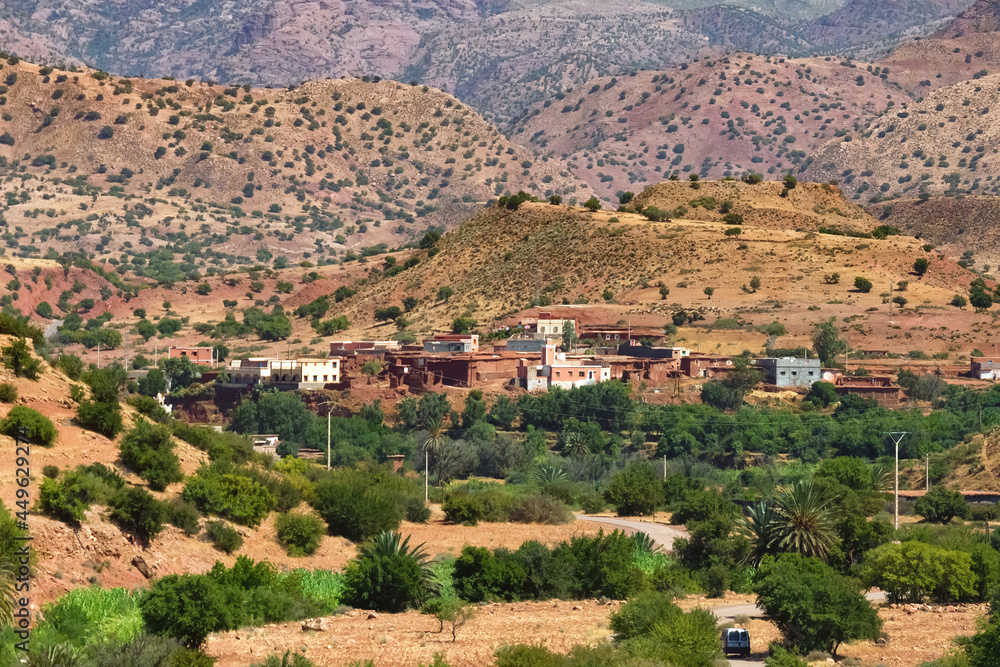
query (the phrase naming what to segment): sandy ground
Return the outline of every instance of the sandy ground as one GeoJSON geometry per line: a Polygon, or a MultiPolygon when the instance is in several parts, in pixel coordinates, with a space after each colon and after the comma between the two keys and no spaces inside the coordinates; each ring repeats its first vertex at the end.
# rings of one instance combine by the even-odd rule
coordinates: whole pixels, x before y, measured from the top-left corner
{"type": "MultiPolygon", "coordinates": [[[[555,651],[566,651],[574,645],[610,641],[609,617],[620,603],[599,604],[595,599],[575,602],[555,601],[523,603],[486,604],[476,607],[476,617],[458,632],[458,640],[452,644],[450,633],[438,634],[436,620],[415,612],[377,615],[371,619],[368,612],[356,610],[330,620],[329,631],[302,631],[300,623],[286,623],[219,634],[208,638],[207,651],[224,665],[248,666],[274,652],[299,651],[318,664],[334,666],[372,658],[378,667],[399,667],[430,663],[438,651],[455,667],[477,667],[490,662],[496,649],[508,643],[542,643],[555,651]]],[[[953,636],[972,633],[983,608],[973,605],[951,613],[921,612],[910,614],[900,609],[880,608],[890,642],[883,648],[867,642],[840,647],[839,657],[856,657],[866,664],[910,666],[937,659],[951,647],[953,636]]],[[[774,624],[754,617],[749,624],[753,653],[763,655],[769,643],[781,638],[774,624]]],[[[731,594],[717,600],[694,596],[678,601],[682,608],[731,606],[753,602],[753,596],[731,594]]]]}

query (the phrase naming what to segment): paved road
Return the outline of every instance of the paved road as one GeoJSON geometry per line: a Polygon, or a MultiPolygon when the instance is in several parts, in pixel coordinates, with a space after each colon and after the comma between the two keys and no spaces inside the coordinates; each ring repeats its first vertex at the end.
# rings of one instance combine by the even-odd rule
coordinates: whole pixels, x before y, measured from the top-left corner
{"type": "Polygon", "coordinates": [[[577,515],[577,520],[593,522],[621,530],[629,534],[637,532],[644,532],[654,541],[659,544],[667,551],[671,550],[674,539],[688,536],[684,529],[644,520],[623,519],[612,517],[600,517],[581,515],[577,515]]]}
{"type": "Polygon", "coordinates": [[[62,325],[65,322],[62,320],[53,320],[49,326],[46,329],[44,333],[44,339],[49,340],[56,336],[58,332],[58,327],[62,325]]]}
{"type": "MultiPolygon", "coordinates": [[[[688,536],[684,530],[662,524],[649,521],[577,515],[577,520],[594,522],[623,530],[629,533],[644,532],[667,551],[671,550],[674,539],[688,536]]],[[[711,611],[718,617],[720,625],[734,622],[736,616],[742,615],[763,618],[765,613],[754,604],[743,604],[711,608],[711,611]]],[[[767,653],[758,653],[747,659],[730,658],[729,662],[732,667],[759,667],[767,653]]],[[[868,600],[874,602],[881,602],[885,600],[885,594],[880,591],[872,591],[865,595],[868,600]]]]}

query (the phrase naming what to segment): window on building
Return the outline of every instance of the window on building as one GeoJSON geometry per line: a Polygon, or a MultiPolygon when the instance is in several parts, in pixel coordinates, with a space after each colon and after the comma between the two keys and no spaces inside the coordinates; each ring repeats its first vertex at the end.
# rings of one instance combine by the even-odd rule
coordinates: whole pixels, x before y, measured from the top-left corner
{"type": "Polygon", "coordinates": [[[593,371],[590,371],[588,376],[590,380],[594,378],[593,371]]]}
{"type": "Polygon", "coordinates": [[[323,375],[323,380],[324,382],[328,381],[328,375],[323,375]]]}
{"type": "Polygon", "coordinates": [[[582,378],[585,377],[585,373],[584,371],[580,371],[578,376],[582,378]]]}

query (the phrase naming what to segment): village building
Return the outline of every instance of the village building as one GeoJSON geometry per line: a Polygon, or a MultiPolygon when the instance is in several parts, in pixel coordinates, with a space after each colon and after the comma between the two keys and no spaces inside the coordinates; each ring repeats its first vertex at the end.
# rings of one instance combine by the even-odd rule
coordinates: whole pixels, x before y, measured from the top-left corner
{"type": "Polygon", "coordinates": [[[207,347],[193,347],[171,346],[168,349],[168,358],[188,358],[193,363],[200,365],[206,365],[210,366],[214,364],[214,352],[213,348],[207,347]]]}
{"type": "Polygon", "coordinates": [[[755,365],[763,370],[765,377],[765,383],[779,387],[811,387],[813,383],[822,380],[823,376],[819,359],[802,359],[795,357],[786,357],[778,358],[768,357],[754,360],[755,365]]]}
{"type": "Polygon", "coordinates": [[[335,357],[341,359],[341,373],[345,375],[360,372],[361,367],[369,360],[384,361],[387,352],[403,349],[399,342],[391,340],[377,341],[330,341],[330,357],[335,357]]]}
{"type": "Polygon", "coordinates": [[[862,398],[876,401],[881,406],[887,408],[894,408],[899,406],[902,400],[902,389],[898,386],[893,385],[891,378],[886,376],[850,377],[840,376],[835,383],[835,389],[838,395],[854,395],[862,398]]]}
{"type": "Polygon", "coordinates": [[[973,357],[970,362],[971,370],[971,377],[982,380],[995,380],[1000,379],[1000,358],[978,357],[973,357]]]}
{"type": "Polygon", "coordinates": [[[567,358],[565,354],[556,354],[556,344],[549,342],[542,351],[541,364],[530,363],[523,359],[518,369],[518,377],[523,387],[529,391],[542,390],[549,390],[554,387],[566,389],[592,385],[610,380],[611,376],[610,366],[604,362],[590,358],[567,358]]]}
{"type": "Polygon", "coordinates": [[[257,358],[249,358],[231,361],[225,370],[225,380],[219,384],[232,388],[248,388],[259,385],[277,388],[283,390],[318,389],[340,383],[340,358],[323,359],[319,358],[285,359],[257,358]]]}
{"type": "Polygon", "coordinates": [[[479,384],[498,381],[514,381],[518,376],[518,365],[526,355],[516,352],[427,353],[420,351],[402,350],[387,353],[385,370],[391,387],[405,386],[415,390],[423,390],[442,386],[473,387],[479,384]]]}
{"type": "Polygon", "coordinates": [[[680,359],[680,368],[683,375],[695,378],[713,378],[718,375],[734,371],[732,356],[706,355],[694,353],[680,359]]]}
{"type": "Polygon", "coordinates": [[[582,341],[593,341],[599,345],[618,345],[624,342],[631,341],[639,342],[644,340],[656,343],[660,341],[665,337],[663,332],[655,329],[631,327],[596,327],[584,326],[578,333],[578,338],[582,341]]]}
{"type": "Polygon", "coordinates": [[[477,352],[479,349],[479,336],[476,334],[436,334],[433,338],[423,340],[423,351],[430,353],[450,353],[477,352]]]}
{"type": "Polygon", "coordinates": [[[541,339],[552,338],[561,338],[569,326],[572,325],[574,331],[578,333],[579,327],[575,319],[567,318],[559,318],[554,316],[550,313],[540,313],[534,325],[534,336],[541,339]]]}

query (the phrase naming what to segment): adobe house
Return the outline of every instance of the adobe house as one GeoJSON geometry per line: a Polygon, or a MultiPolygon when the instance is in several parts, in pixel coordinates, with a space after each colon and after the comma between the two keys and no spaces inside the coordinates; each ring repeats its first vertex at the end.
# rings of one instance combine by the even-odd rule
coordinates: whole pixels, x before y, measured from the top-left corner
{"type": "Polygon", "coordinates": [[[682,373],[688,377],[703,378],[712,378],[717,375],[727,373],[734,370],[732,357],[726,356],[704,355],[695,353],[680,359],[680,368],[682,373]]]}
{"type": "Polygon", "coordinates": [[[888,408],[895,408],[899,406],[902,400],[902,391],[900,387],[893,385],[890,377],[884,376],[870,376],[868,377],[840,377],[835,384],[836,393],[841,396],[849,394],[876,401],[880,406],[888,408]]]}
{"type": "Polygon", "coordinates": [[[477,352],[479,349],[479,336],[476,334],[436,334],[433,338],[423,340],[423,351],[430,353],[450,353],[477,352]]]}
{"type": "Polygon", "coordinates": [[[565,354],[557,354],[555,342],[548,342],[542,353],[541,364],[533,363],[523,359],[518,369],[518,377],[523,387],[529,391],[542,390],[547,391],[556,386],[566,389],[597,384],[611,379],[610,366],[602,361],[580,358],[567,358],[565,354]]]}

